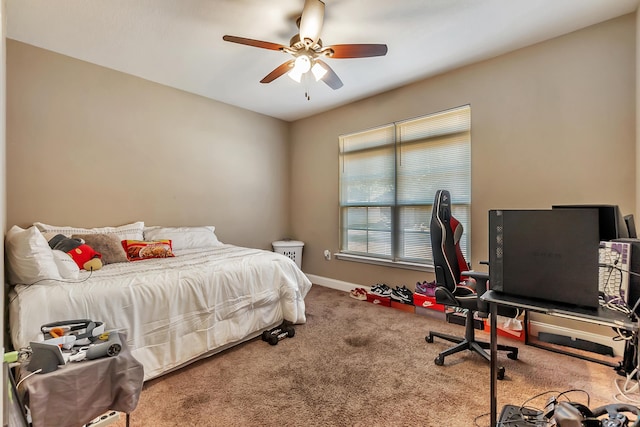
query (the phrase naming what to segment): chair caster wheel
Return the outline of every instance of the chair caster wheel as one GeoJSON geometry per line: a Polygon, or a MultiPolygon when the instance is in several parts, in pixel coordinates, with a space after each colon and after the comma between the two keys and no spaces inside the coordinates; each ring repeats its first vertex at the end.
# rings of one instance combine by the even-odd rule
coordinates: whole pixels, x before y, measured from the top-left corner
{"type": "Polygon", "coordinates": [[[507,355],[508,358],[512,360],[517,360],[518,357],[518,353],[516,352],[509,352],[507,355]]]}
{"type": "Polygon", "coordinates": [[[427,343],[433,343],[433,337],[429,335],[424,337],[426,338],[425,339],[427,343]]]}
{"type": "Polygon", "coordinates": [[[503,380],[505,376],[505,368],[503,367],[498,367],[497,378],[499,380],[503,380]]]}
{"type": "Polygon", "coordinates": [[[444,363],[444,357],[440,356],[437,356],[434,361],[435,365],[440,366],[442,366],[444,363]]]}

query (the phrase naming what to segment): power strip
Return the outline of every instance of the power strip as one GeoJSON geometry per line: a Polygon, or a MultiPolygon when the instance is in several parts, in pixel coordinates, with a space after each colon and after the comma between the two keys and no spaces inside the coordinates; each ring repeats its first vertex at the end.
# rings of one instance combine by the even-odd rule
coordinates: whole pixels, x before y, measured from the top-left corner
{"type": "Polygon", "coordinates": [[[108,425],[112,424],[118,421],[120,417],[120,413],[116,411],[110,411],[94,419],[88,423],[83,426],[86,427],[104,427],[108,425]]]}

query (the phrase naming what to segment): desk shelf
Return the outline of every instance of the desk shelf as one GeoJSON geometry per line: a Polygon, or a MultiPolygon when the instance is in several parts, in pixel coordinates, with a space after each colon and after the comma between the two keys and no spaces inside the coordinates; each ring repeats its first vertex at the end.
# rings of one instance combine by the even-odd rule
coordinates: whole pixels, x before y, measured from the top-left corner
{"type": "Polygon", "coordinates": [[[594,309],[585,309],[563,306],[542,301],[505,295],[491,290],[484,293],[481,298],[489,304],[491,324],[490,333],[491,364],[490,393],[490,425],[495,426],[497,422],[497,381],[498,377],[497,356],[497,306],[507,306],[564,318],[605,326],[624,329],[631,332],[638,332],[638,324],[623,313],[602,308],[594,309]]]}

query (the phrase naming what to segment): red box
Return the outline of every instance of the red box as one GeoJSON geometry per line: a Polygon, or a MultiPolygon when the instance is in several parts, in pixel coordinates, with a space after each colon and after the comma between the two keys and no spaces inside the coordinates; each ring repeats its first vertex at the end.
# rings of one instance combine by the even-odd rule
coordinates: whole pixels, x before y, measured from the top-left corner
{"type": "Polygon", "coordinates": [[[384,297],[376,295],[369,293],[367,293],[367,301],[376,304],[389,307],[391,306],[391,298],[389,297],[384,297]]]}
{"type": "MultiPolygon", "coordinates": [[[[524,342],[525,338],[524,329],[519,331],[507,330],[497,327],[496,330],[498,336],[506,337],[512,339],[524,342]]],[[[484,332],[490,333],[490,325],[487,318],[484,322],[484,332]]]]}
{"type": "Polygon", "coordinates": [[[427,296],[419,293],[414,293],[413,298],[415,306],[443,312],[445,311],[445,305],[437,304],[435,297],[431,296],[427,296]]]}
{"type": "Polygon", "coordinates": [[[415,313],[415,306],[410,304],[406,304],[404,303],[391,300],[391,307],[394,308],[411,313],[415,313]]]}

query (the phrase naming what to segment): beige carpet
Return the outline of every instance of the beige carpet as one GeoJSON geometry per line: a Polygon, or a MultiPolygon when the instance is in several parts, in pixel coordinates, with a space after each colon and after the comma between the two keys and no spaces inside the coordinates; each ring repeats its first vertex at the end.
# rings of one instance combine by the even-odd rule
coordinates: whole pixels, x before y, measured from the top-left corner
{"type": "MultiPolygon", "coordinates": [[[[452,345],[439,339],[429,345],[424,338],[430,329],[463,335],[463,327],[353,299],[346,293],[314,285],[306,299],[308,322],[304,325],[296,325],[296,336],[271,346],[258,338],[159,378],[145,383],[138,407],[131,415],[131,426],[488,426],[490,405],[489,386],[489,365],[478,355],[466,352],[447,357],[443,367],[433,363],[436,354],[452,345]]],[[[550,395],[573,389],[583,390],[591,396],[588,403],[585,393],[570,393],[570,398],[593,407],[614,402],[614,379],[620,378],[612,368],[521,344],[519,360],[514,361],[500,354],[500,364],[506,367],[506,379],[498,383],[498,405],[521,404],[541,393],[550,393],[529,402],[529,406],[542,407],[550,395]]],[[[117,426],[124,426],[124,416],[117,426]]]]}

